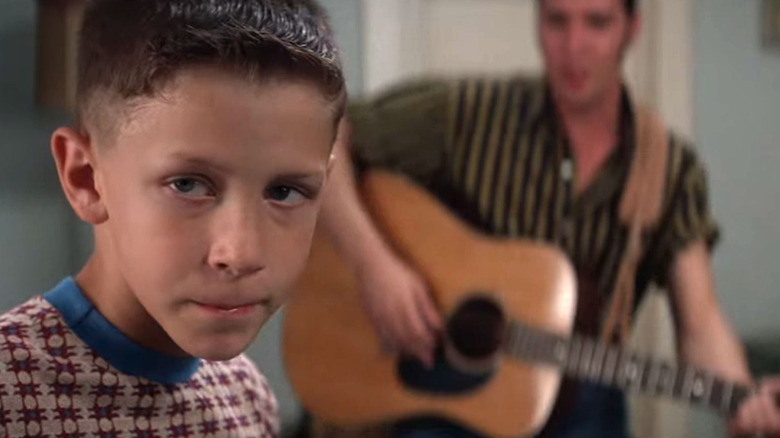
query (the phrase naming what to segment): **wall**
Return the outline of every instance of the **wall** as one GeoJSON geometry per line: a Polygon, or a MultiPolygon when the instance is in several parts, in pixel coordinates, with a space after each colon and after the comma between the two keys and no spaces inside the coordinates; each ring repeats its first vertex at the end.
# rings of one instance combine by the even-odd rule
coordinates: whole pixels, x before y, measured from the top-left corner
{"type": "MultiPolygon", "coordinates": [[[[777,290],[780,279],[780,234],[776,225],[780,212],[780,119],[780,51],[770,52],[762,50],[760,42],[760,0],[697,0],[695,7],[695,83],[695,137],[700,153],[708,166],[713,208],[723,230],[723,238],[714,258],[714,266],[719,299],[741,337],[747,340],[776,338],[780,326],[776,313],[780,307],[780,294],[777,290]]],[[[695,424],[695,436],[726,436],[715,417],[700,413],[695,424]]]]}
{"type": "Polygon", "coordinates": [[[536,6],[533,1],[502,0],[481,1],[485,5],[477,4],[472,0],[427,0],[422,6],[427,37],[426,52],[423,60],[426,71],[448,74],[453,72],[476,73],[484,72],[495,73],[541,70],[542,64],[536,37],[536,6]]]}
{"type": "Polygon", "coordinates": [[[51,130],[66,119],[61,114],[42,114],[33,107],[35,60],[35,2],[28,0],[4,0],[0,17],[0,292],[0,311],[22,302],[30,296],[47,290],[70,271],[72,264],[70,248],[72,241],[69,225],[73,218],[61,195],[49,150],[48,141],[51,130]]]}
{"type": "Polygon", "coordinates": [[[777,262],[780,258],[780,236],[776,224],[779,215],[780,159],[780,53],[763,51],[760,44],[760,2],[756,0],[731,1],[727,0],[700,0],[696,7],[695,138],[708,167],[715,211],[724,231],[723,239],[715,260],[715,270],[721,301],[741,334],[747,337],[759,337],[775,333],[780,327],[777,320],[777,310],[780,306],[780,294],[776,291],[780,278],[777,262]]]}

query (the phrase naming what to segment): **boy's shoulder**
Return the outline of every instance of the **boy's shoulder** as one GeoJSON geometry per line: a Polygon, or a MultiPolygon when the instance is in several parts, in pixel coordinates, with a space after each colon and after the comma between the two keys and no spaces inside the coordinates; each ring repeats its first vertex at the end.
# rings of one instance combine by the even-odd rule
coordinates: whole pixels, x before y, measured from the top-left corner
{"type": "Polygon", "coordinates": [[[37,323],[41,324],[44,320],[51,319],[59,319],[59,313],[41,296],[35,296],[27,301],[1,314],[0,315],[0,327],[2,327],[0,334],[4,334],[13,327],[17,327],[25,325],[30,325],[30,323],[37,323]]]}
{"type": "Polygon", "coordinates": [[[37,296],[0,315],[0,390],[6,394],[14,393],[26,383],[30,384],[42,374],[65,371],[74,366],[73,361],[86,347],[70,330],[58,311],[41,296],[37,296]]]}
{"type": "Polygon", "coordinates": [[[43,409],[30,408],[26,403],[28,397],[38,397],[43,395],[43,384],[46,376],[53,376],[57,373],[72,370],[74,363],[66,359],[75,353],[68,345],[72,345],[72,335],[57,310],[41,296],[37,296],[0,315],[0,435],[5,431],[12,435],[14,430],[13,423],[25,424],[17,421],[20,414],[32,421],[37,416],[45,414],[43,409]]]}
{"type": "Polygon", "coordinates": [[[69,332],[58,311],[41,296],[37,296],[0,315],[0,373],[13,372],[15,368],[19,368],[18,372],[33,371],[39,368],[37,362],[42,354],[48,354],[58,356],[60,348],[65,342],[64,338],[69,332]]]}

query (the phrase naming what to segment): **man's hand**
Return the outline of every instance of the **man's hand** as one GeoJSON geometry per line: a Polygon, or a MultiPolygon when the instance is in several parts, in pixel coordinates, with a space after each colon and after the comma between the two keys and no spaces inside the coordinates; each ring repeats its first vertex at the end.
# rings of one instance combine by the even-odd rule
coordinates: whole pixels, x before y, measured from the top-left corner
{"type": "Polygon", "coordinates": [[[732,436],[761,435],[772,437],[780,437],[780,409],[775,402],[780,391],[780,376],[773,376],[760,382],[757,393],[744,402],[730,423],[729,429],[732,436]]]}
{"type": "Polygon", "coordinates": [[[393,254],[388,253],[363,265],[358,271],[361,293],[365,307],[376,330],[384,349],[389,352],[398,352],[414,356],[430,368],[433,364],[433,354],[441,324],[441,320],[424,282],[417,272],[393,254]]]}

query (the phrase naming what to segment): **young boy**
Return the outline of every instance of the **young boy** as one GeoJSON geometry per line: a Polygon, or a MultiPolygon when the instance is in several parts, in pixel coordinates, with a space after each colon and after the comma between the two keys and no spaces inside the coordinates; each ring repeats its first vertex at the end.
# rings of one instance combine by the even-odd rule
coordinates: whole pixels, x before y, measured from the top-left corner
{"type": "Polygon", "coordinates": [[[280,304],[306,263],[339,120],[343,111],[345,89],[333,39],[321,9],[311,0],[91,0],[85,12],[79,50],[77,129],[61,128],[53,133],[51,145],[63,191],[77,215],[94,226],[95,252],[75,278],[66,278],[54,289],[0,316],[0,437],[33,436],[277,436],[276,403],[264,378],[242,353],[280,304]]]}

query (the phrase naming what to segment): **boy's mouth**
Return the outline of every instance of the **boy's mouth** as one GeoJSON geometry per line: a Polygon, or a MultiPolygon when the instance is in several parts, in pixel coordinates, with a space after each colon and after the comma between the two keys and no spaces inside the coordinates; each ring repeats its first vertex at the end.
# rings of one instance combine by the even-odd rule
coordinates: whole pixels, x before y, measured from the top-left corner
{"type": "Polygon", "coordinates": [[[239,305],[227,304],[220,304],[204,303],[195,301],[194,304],[202,310],[211,315],[220,316],[226,316],[231,317],[244,316],[253,312],[263,304],[257,302],[239,305]]]}

